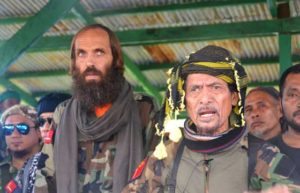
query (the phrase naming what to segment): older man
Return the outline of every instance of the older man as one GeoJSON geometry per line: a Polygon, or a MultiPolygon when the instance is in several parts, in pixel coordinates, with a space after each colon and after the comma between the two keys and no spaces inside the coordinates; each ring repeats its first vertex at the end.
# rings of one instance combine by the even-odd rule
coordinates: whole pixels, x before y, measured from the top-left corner
{"type": "Polygon", "coordinates": [[[64,108],[59,111],[61,114],[58,125],[55,141],[54,153],[55,161],[55,168],[57,180],[57,190],[59,193],[96,192],[100,192],[104,193],[109,192],[119,193],[130,178],[131,174],[143,157],[143,151],[142,128],[137,104],[133,96],[133,92],[131,87],[125,79],[123,74],[124,68],[120,44],[114,33],[106,27],[99,24],[83,27],[73,38],[71,52],[71,71],[73,82],[74,96],[66,103],[64,108]]]}
{"type": "Polygon", "coordinates": [[[279,92],[275,88],[271,87],[258,87],[251,90],[246,97],[245,104],[245,119],[247,128],[251,134],[264,140],[268,140],[280,134],[282,129],[280,122],[282,115],[279,92]]]}
{"type": "MultiPolygon", "coordinates": [[[[173,68],[168,81],[168,89],[162,116],[157,128],[162,140],[156,148],[152,156],[144,160],[133,175],[133,181],[124,188],[123,192],[137,192],[141,193],[152,192],[160,192],[179,193],[183,192],[196,193],[202,192],[207,193],[240,193],[248,189],[249,171],[254,172],[249,166],[248,152],[253,150],[253,145],[247,152],[247,143],[244,139],[245,127],[243,110],[247,83],[247,76],[243,68],[227,49],[214,46],[208,46],[190,55],[187,61],[173,68]],[[181,132],[172,121],[185,108],[188,115],[183,128],[184,137],[181,141],[181,132]]],[[[283,188],[279,186],[265,192],[289,192],[287,188],[283,188]]],[[[258,156],[267,166],[269,155],[262,152],[264,156],[258,156]]],[[[267,150],[271,146],[263,146],[267,150]]],[[[250,155],[256,155],[254,151],[250,155]]],[[[262,146],[262,143],[256,146],[262,146]]]]}

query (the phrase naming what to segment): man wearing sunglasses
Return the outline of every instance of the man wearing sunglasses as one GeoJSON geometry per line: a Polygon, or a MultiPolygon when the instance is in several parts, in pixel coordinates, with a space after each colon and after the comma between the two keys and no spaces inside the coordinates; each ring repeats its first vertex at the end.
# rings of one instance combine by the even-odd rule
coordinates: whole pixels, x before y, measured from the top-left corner
{"type": "Polygon", "coordinates": [[[45,144],[53,144],[54,134],[55,130],[54,132],[55,127],[53,119],[53,114],[56,107],[62,102],[72,97],[71,96],[70,94],[62,93],[49,93],[41,98],[38,102],[37,108],[38,118],[39,127],[40,129],[42,138],[45,144]]]}
{"type": "MultiPolygon", "coordinates": [[[[16,91],[12,90],[8,90],[0,94],[0,117],[5,110],[14,105],[19,104],[20,104],[20,96],[16,91]]],[[[7,156],[6,151],[5,137],[2,132],[2,130],[0,130],[0,161],[2,161],[4,157],[6,157],[7,156]]]]}
{"type": "Polygon", "coordinates": [[[25,162],[34,156],[40,151],[41,147],[41,135],[38,127],[37,118],[37,114],[34,108],[29,106],[21,105],[16,105],[11,107],[4,112],[1,118],[3,135],[5,135],[5,140],[7,144],[9,155],[0,165],[0,176],[1,180],[0,185],[0,192],[13,192],[22,189],[21,180],[23,176],[22,172],[17,173],[23,168],[25,162]]]}

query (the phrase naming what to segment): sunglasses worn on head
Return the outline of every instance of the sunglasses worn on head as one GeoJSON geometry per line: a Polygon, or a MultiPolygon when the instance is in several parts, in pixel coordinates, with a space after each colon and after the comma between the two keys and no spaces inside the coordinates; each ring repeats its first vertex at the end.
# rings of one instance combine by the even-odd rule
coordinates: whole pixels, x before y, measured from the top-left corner
{"type": "Polygon", "coordinates": [[[52,124],[53,118],[49,117],[47,118],[43,118],[39,117],[38,120],[39,126],[42,127],[47,121],[50,126],[51,122],[52,124]]]}
{"type": "Polygon", "coordinates": [[[24,123],[20,123],[15,125],[13,124],[6,124],[2,126],[3,131],[5,136],[8,136],[12,134],[15,128],[16,128],[19,133],[23,135],[27,135],[29,133],[30,129],[31,128],[35,128],[35,126],[29,126],[28,124],[24,123]]]}

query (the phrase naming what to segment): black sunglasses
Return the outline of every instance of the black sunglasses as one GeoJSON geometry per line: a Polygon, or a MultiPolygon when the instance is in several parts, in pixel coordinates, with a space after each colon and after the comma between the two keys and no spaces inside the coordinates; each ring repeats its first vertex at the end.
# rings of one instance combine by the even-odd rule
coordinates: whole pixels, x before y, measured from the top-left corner
{"type": "Polygon", "coordinates": [[[51,122],[52,124],[53,118],[47,117],[49,118],[43,118],[39,117],[38,120],[39,127],[42,127],[47,121],[50,126],[51,122]]]}
{"type": "Polygon", "coordinates": [[[28,124],[24,123],[20,123],[15,125],[13,124],[6,124],[2,126],[3,131],[5,136],[8,136],[12,134],[15,128],[16,128],[19,133],[23,135],[27,135],[29,133],[30,129],[31,128],[35,128],[35,126],[29,126],[28,124]]]}

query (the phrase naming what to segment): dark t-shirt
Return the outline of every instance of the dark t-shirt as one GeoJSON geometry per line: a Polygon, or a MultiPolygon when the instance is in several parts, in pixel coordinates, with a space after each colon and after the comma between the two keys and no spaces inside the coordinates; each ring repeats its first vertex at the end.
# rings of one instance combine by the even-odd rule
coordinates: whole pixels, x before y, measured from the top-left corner
{"type": "Polygon", "coordinates": [[[282,138],[282,135],[280,135],[274,138],[269,141],[270,143],[277,146],[280,150],[280,152],[286,155],[295,163],[297,172],[300,174],[300,148],[294,148],[287,145],[285,143],[282,138]]]}

